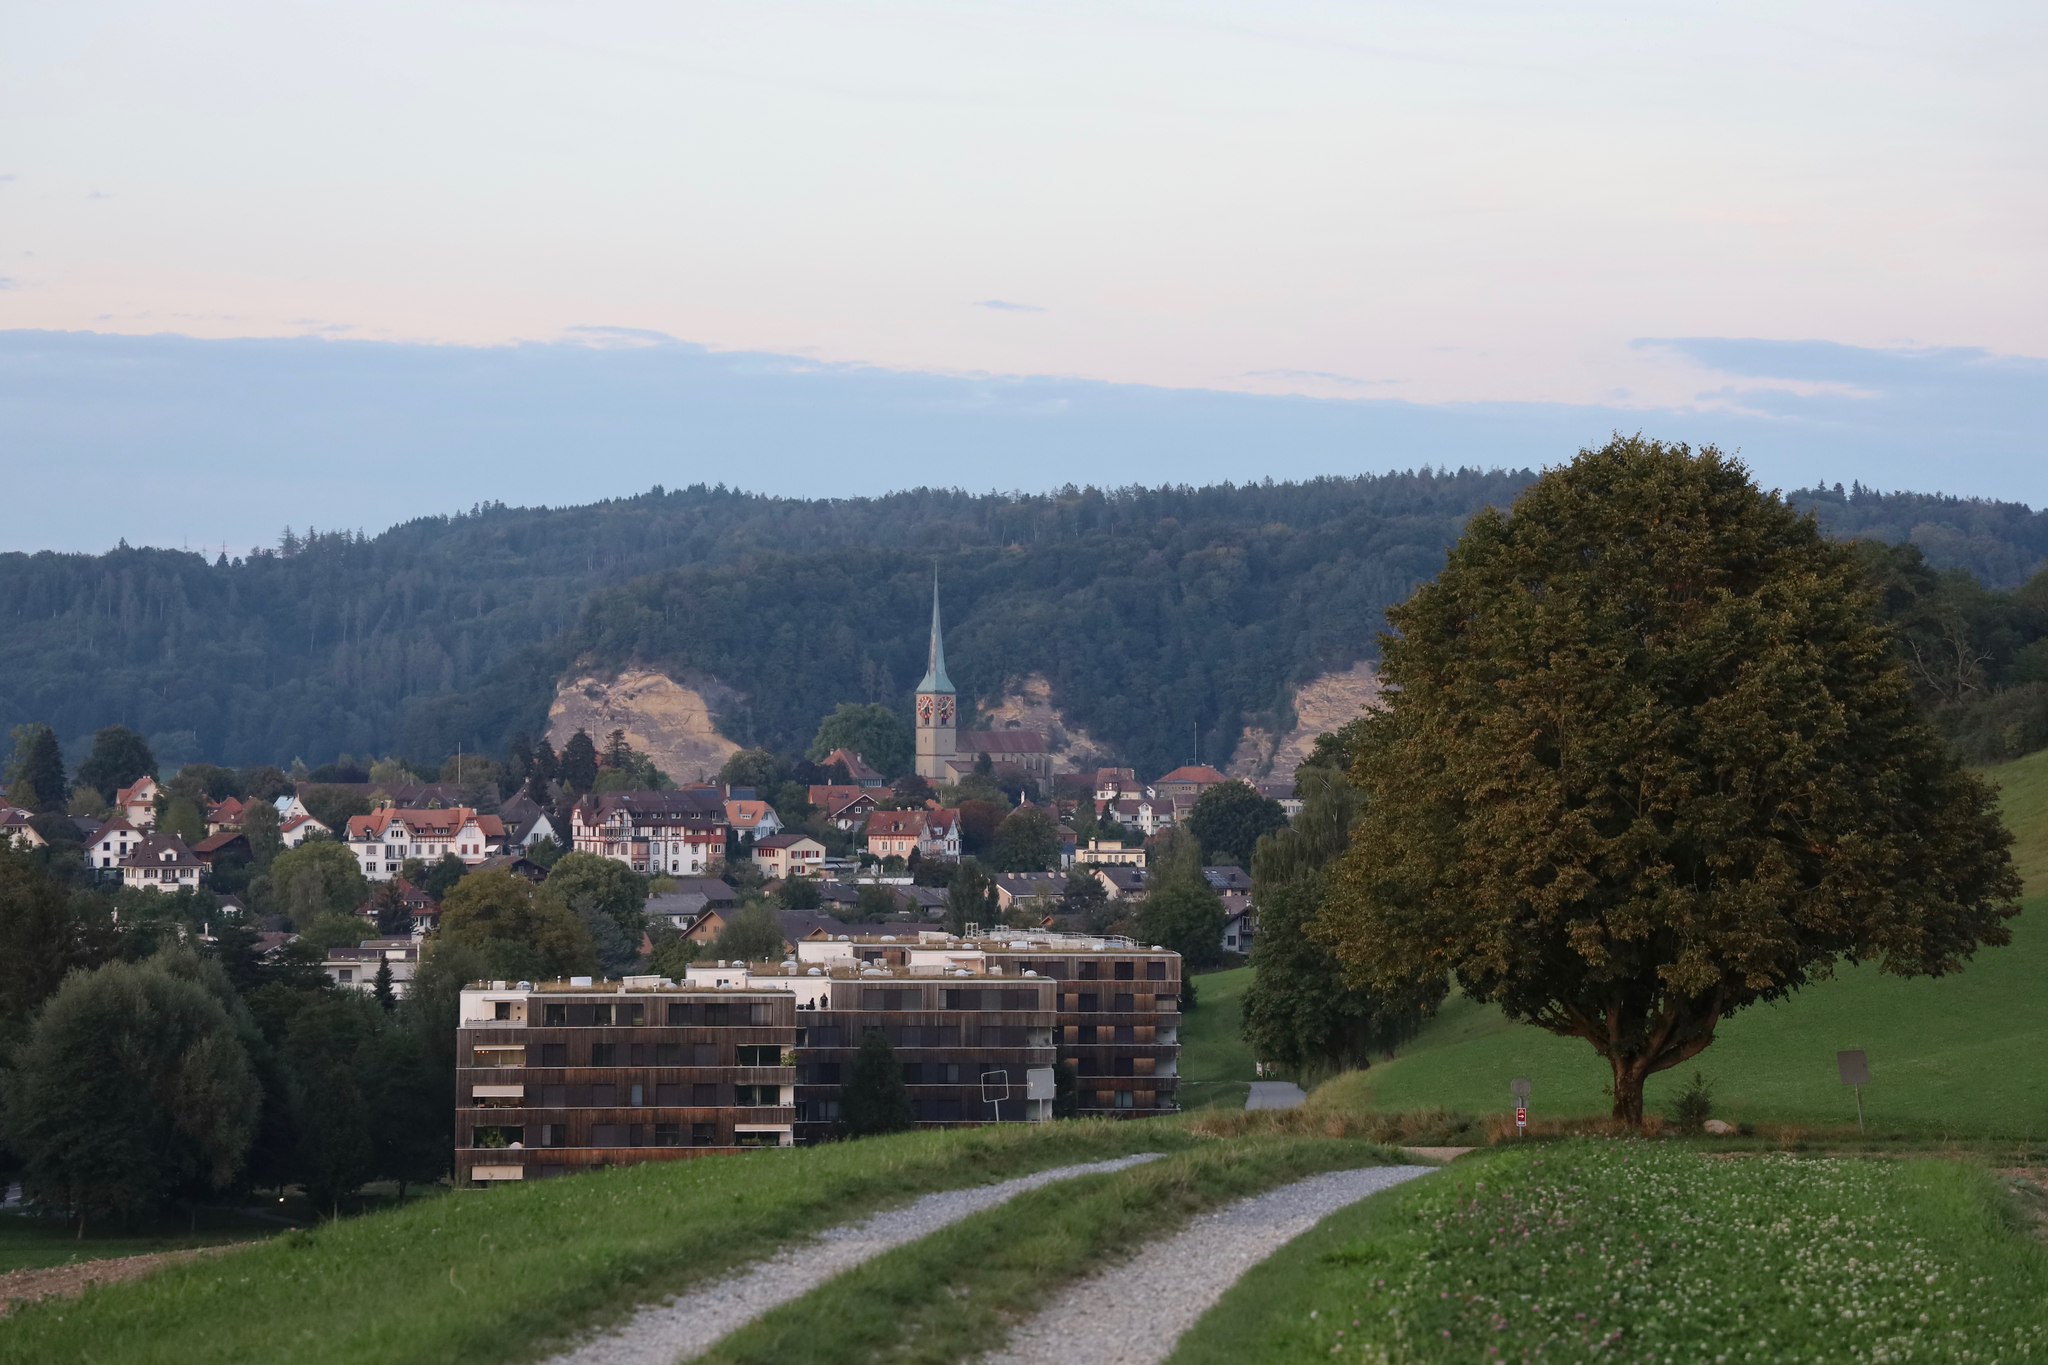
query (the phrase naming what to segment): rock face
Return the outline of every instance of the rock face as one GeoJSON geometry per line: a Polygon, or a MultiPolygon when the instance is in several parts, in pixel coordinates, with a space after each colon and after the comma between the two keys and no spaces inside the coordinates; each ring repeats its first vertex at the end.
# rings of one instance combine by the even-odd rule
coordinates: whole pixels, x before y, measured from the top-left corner
{"type": "Polygon", "coordinates": [[[1043,735],[1052,754],[1054,773],[1089,771],[1101,766],[1115,766],[1119,761],[1112,756],[1115,751],[1068,722],[1052,702],[1050,681],[1041,674],[1030,674],[993,703],[982,705],[980,728],[993,731],[1014,729],[1033,730],[1043,735]]]}
{"type": "Polygon", "coordinates": [[[739,697],[712,678],[692,679],[688,686],[658,672],[626,672],[609,681],[586,675],[560,684],[549,714],[549,738],[558,753],[579,727],[587,731],[601,750],[611,730],[623,729],[631,746],[649,754],[657,766],[678,784],[713,777],[728,757],[742,747],[717,732],[712,712],[729,706],[739,697]]]}
{"type": "Polygon", "coordinates": [[[1379,704],[1380,684],[1374,663],[1365,660],[1343,671],[1324,675],[1299,688],[1293,701],[1298,723],[1284,734],[1249,726],[1242,732],[1227,775],[1245,778],[1266,776],[1287,777],[1307,758],[1317,737],[1357,718],[1363,711],[1379,704]]]}

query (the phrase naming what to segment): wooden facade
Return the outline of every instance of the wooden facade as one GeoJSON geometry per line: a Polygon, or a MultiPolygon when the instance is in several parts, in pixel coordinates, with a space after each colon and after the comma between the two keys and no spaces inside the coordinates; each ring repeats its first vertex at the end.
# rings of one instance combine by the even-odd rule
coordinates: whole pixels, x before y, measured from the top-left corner
{"type": "Polygon", "coordinates": [[[703,990],[649,982],[598,985],[478,983],[463,992],[457,1043],[456,1181],[542,1178],[613,1165],[688,1158],[792,1143],[795,1108],[796,999],[788,990],[703,990]]]}
{"type": "Polygon", "coordinates": [[[1177,953],[1117,943],[1085,948],[1053,940],[1019,946],[1002,940],[984,944],[988,967],[1010,977],[1029,971],[1054,983],[1057,992],[1056,1045],[1060,1062],[1072,1064],[1080,1116],[1139,1117],[1178,1110],[1178,1068],[1182,961],[1177,953]]]}

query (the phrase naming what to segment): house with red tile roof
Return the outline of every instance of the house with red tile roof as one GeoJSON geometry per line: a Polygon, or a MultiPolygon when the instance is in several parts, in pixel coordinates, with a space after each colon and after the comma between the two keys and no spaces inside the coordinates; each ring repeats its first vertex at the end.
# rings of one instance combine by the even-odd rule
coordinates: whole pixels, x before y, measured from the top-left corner
{"type": "Polygon", "coordinates": [[[505,839],[504,825],[498,815],[485,815],[467,807],[409,810],[388,807],[348,819],[344,841],[359,860],[366,878],[377,883],[397,876],[405,860],[416,858],[429,865],[451,854],[469,866],[476,866],[501,849],[505,839]]]}
{"type": "Polygon", "coordinates": [[[119,865],[123,886],[156,891],[167,891],[198,888],[204,865],[178,835],[151,833],[142,839],[119,865]]]}
{"type": "Polygon", "coordinates": [[[132,785],[120,789],[113,804],[117,814],[137,829],[153,829],[156,822],[155,802],[160,790],[154,777],[145,775],[132,785]]]}
{"type": "Polygon", "coordinates": [[[1159,797],[1189,796],[1197,797],[1210,788],[1230,780],[1225,774],[1208,765],[1191,765],[1178,768],[1155,780],[1151,785],[1159,797]]]}

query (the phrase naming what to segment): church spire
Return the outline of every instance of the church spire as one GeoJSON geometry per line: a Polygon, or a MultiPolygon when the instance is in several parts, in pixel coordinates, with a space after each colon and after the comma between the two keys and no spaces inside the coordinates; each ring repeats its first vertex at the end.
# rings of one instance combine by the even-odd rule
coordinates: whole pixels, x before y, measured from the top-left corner
{"type": "Polygon", "coordinates": [[[943,646],[936,565],[935,564],[931,631],[928,654],[928,671],[916,690],[920,694],[932,693],[951,694],[956,691],[946,674],[943,646]]]}

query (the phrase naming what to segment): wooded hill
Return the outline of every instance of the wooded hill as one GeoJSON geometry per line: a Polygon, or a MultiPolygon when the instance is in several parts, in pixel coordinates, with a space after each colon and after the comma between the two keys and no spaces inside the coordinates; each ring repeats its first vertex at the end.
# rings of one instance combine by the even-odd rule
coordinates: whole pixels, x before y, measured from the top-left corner
{"type": "MultiPolygon", "coordinates": [[[[415,519],[378,535],[288,530],[275,548],[237,560],[123,546],[104,555],[0,554],[0,723],[49,722],[76,756],[94,728],[119,721],[150,736],[163,762],[318,762],[335,754],[501,752],[513,730],[540,731],[556,681],[570,667],[652,666],[711,675],[744,696],[719,722],[739,742],[798,750],[837,701],[880,701],[903,710],[922,667],[933,564],[945,589],[949,665],[963,693],[988,697],[1023,673],[1045,673],[1066,716],[1149,773],[1186,761],[1198,729],[1205,760],[1222,761],[1243,724],[1285,725],[1295,684],[1373,653],[1384,609],[1433,573],[1471,512],[1511,501],[1529,472],[1424,471],[1282,484],[983,495],[926,489],[869,499],[790,500],[700,486],[563,509],[480,506],[463,515],[415,519]]],[[[2048,745],[2047,579],[2028,581],[2048,554],[2048,517],[2017,505],[1855,489],[1800,491],[1833,532],[1917,541],[1928,560],[1890,559],[1894,612],[1957,660],[1930,673],[1929,698],[1966,711],[1997,697],[1996,724],[1949,727],[2003,753],[2048,745]]]]}

